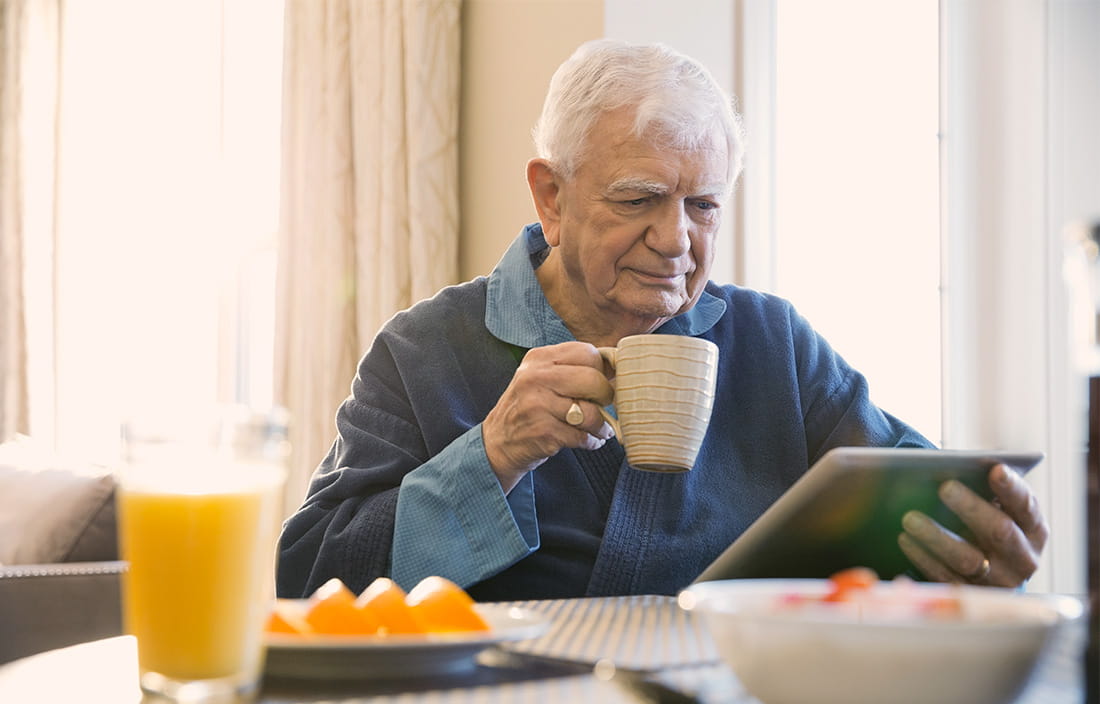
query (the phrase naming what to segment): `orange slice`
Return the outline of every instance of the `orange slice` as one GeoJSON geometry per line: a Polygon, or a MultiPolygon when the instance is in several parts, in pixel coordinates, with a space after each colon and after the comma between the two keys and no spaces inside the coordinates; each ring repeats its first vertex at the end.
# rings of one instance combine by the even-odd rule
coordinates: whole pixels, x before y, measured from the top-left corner
{"type": "Polygon", "coordinates": [[[379,623],[372,614],[356,607],[356,597],[339,578],[334,577],[320,587],[311,595],[305,615],[305,619],[314,632],[324,634],[374,634],[378,631],[379,623]]]}
{"type": "Polygon", "coordinates": [[[474,602],[464,590],[448,579],[438,576],[431,576],[422,580],[408,593],[406,600],[413,617],[424,630],[440,632],[451,631],[488,631],[490,627],[474,608],[474,602]]]}
{"type": "Polygon", "coordinates": [[[277,599],[267,621],[266,628],[267,632],[301,635],[311,633],[313,629],[300,613],[290,605],[277,599]]]}
{"type": "Polygon", "coordinates": [[[371,614],[381,627],[380,632],[395,634],[425,633],[425,629],[414,619],[410,609],[406,602],[406,593],[395,581],[385,577],[378,577],[359,596],[355,603],[358,608],[371,614]]]}

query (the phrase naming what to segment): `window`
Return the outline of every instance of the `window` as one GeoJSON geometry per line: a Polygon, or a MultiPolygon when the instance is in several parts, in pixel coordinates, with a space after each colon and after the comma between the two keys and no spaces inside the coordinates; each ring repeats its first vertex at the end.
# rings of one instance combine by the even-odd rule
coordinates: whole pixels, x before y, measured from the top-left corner
{"type": "Polygon", "coordinates": [[[775,197],[774,290],[789,299],[842,356],[868,377],[875,403],[919,429],[935,443],[940,439],[940,339],[938,165],[938,2],[883,3],[878,0],[777,0],[775,52],[775,197]]]}
{"type": "Polygon", "coordinates": [[[956,448],[1027,448],[1045,451],[1048,458],[1027,476],[1052,531],[1041,565],[1028,590],[1082,593],[1085,587],[1083,381],[1068,354],[1063,266],[1067,225],[1100,218],[1100,41],[1100,3],[1069,0],[1042,3],[843,0],[740,0],[734,3],[706,2],[703,14],[677,12],[660,0],[607,0],[606,33],[615,37],[670,40],[682,50],[721,66],[723,52],[732,45],[730,76],[749,134],[746,169],[728,220],[736,220],[735,253],[715,265],[715,277],[777,292],[791,299],[836,348],[869,377],[874,400],[944,446],[956,448]],[[637,17],[657,18],[643,28],[637,17]]]}
{"type": "MultiPolygon", "coordinates": [[[[95,3],[68,3],[64,6],[54,249],[35,247],[36,257],[52,257],[52,306],[30,311],[31,316],[54,324],[34,326],[30,352],[52,350],[54,366],[39,368],[32,379],[32,434],[53,439],[57,447],[108,459],[117,453],[118,424],[124,417],[153,410],[186,418],[217,402],[270,402],[270,371],[264,383],[244,383],[270,368],[273,252],[278,209],[282,4],[265,0],[203,0],[179,4],[145,3],[138,0],[101,0],[95,3]]],[[[28,272],[49,272],[51,267],[31,266],[28,272]]]]}

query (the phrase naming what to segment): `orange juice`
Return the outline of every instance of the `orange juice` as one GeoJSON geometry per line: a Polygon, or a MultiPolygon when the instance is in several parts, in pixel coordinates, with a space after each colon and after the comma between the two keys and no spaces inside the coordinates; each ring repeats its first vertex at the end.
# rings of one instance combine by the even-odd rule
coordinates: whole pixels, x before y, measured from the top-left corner
{"type": "MultiPolygon", "coordinates": [[[[160,487],[154,482],[122,479],[118,496],[120,542],[123,556],[130,564],[123,583],[124,616],[127,631],[137,637],[139,666],[144,682],[146,673],[180,682],[229,678],[257,678],[262,664],[262,629],[273,598],[272,587],[278,480],[205,490],[180,486],[160,487]]],[[[215,480],[241,468],[229,466],[215,480]]]]}

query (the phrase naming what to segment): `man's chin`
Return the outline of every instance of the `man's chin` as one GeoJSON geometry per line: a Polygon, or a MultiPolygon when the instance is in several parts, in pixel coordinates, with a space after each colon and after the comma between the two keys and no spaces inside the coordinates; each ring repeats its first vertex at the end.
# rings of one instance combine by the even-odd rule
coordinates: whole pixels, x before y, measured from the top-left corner
{"type": "Polygon", "coordinates": [[[636,301],[629,309],[636,317],[646,319],[666,319],[671,318],[689,309],[691,305],[682,296],[674,297],[636,301]]]}

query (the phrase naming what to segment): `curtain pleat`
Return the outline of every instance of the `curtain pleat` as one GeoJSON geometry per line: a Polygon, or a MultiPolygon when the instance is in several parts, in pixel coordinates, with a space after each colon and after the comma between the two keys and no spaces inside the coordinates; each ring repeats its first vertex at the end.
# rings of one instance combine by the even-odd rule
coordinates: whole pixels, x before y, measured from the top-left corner
{"type": "Polygon", "coordinates": [[[52,238],[53,182],[51,178],[55,135],[53,131],[59,76],[56,63],[59,37],[59,0],[0,0],[0,441],[31,432],[30,424],[27,306],[24,271],[28,237],[52,238]],[[28,232],[28,222],[41,231],[28,232]],[[36,193],[30,198],[31,189],[45,189],[36,193]]]}
{"type": "Polygon", "coordinates": [[[24,355],[25,326],[23,320],[22,284],[21,177],[19,146],[19,104],[20,86],[18,66],[20,11],[20,3],[7,0],[0,0],[0,440],[8,439],[24,428],[26,417],[26,369],[24,355]]]}
{"type": "Polygon", "coordinates": [[[282,192],[276,349],[276,398],[291,411],[291,475],[288,482],[288,509],[295,508],[304,496],[308,478],[334,439],[333,413],[348,393],[357,362],[382,324],[393,314],[457,280],[458,196],[457,171],[461,0],[287,0],[285,39],[282,192]]]}

